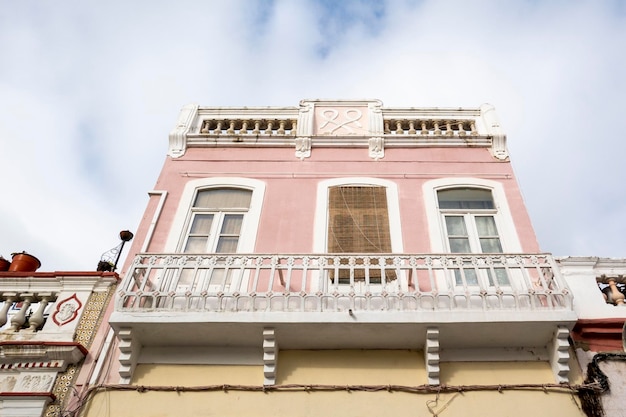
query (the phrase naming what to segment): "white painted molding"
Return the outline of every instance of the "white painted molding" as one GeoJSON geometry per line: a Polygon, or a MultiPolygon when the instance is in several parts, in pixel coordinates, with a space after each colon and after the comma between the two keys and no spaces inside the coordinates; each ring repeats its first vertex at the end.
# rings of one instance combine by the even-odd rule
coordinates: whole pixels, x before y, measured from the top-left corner
{"type": "Polygon", "coordinates": [[[169,133],[169,148],[168,155],[174,158],[178,158],[183,156],[186,150],[187,144],[186,142],[188,134],[198,114],[198,110],[199,106],[196,104],[187,104],[181,110],[176,127],[169,133]]]}
{"type": "Polygon", "coordinates": [[[265,328],[263,331],[263,357],[264,385],[274,385],[276,382],[276,377],[278,353],[278,345],[276,340],[275,331],[273,328],[265,328]]]}

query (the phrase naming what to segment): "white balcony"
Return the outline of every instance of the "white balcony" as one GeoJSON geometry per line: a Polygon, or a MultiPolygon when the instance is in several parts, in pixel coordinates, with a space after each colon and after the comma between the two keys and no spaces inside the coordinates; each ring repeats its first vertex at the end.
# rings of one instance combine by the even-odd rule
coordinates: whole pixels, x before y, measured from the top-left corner
{"type": "Polygon", "coordinates": [[[572,306],[572,297],[549,254],[426,254],[414,255],[319,254],[311,255],[267,254],[140,254],[136,258],[119,287],[111,323],[116,330],[127,329],[142,346],[172,346],[180,344],[227,346],[261,346],[263,329],[272,328],[280,335],[281,348],[409,348],[423,345],[427,328],[440,328],[440,342],[455,348],[476,348],[484,346],[545,346],[553,337],[556,326],[572,326],[576,319],[572,306]]]}

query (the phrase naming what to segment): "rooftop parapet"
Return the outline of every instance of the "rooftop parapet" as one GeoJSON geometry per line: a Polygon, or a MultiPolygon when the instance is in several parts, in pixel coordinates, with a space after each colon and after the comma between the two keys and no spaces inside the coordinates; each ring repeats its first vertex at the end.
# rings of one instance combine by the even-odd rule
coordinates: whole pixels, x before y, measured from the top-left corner
{"type": "Polygon", "coordinates": [[[302,159],[310,157],[312,146],[367,146],[369,158],[383,159],[385,147],[429,147],[438,146],[489,147],[493,156],[499,160],[507,160],[506,137],[501,129],[493,106],[486,104],[474,109],[418,108],[385,108],[379,100],[303,100],[298,107],[201,107],[197,105],[187,105],[182,109],[175,129],[170,132],[169,155],[174,158],[182,157],[189,147],[228,147],[237,146],[260,147],[295,147],[295,157],[302,159]]]}

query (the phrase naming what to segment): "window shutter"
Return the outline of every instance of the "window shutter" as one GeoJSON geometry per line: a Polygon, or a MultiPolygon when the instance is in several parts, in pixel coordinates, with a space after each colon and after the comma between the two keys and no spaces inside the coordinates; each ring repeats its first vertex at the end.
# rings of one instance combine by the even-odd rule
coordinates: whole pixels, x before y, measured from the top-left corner
{"type": "MultiPolygon", "coordinates": [[[[378,253],[391,253],[391,243],[386,192],[385,187],[375,186],[337,186],[329,188],[328,252],[333,253],[353,253],[357,254],[378,253]]],[[[381,272],[374,267],[370,271],[370,279],[380,281],[381,272]]],[[[365,270],[355,269],[355,279],[363,280],[365,276],[365,270]]],[[[349,270],[340,271],[340,282],[349,278],[349,270]]],[[[395,274],[392,270],[388,272],[387,279],[395,279],[395,274]]],[[[377,265],[377,260],[371,263],[377,265]]]]}

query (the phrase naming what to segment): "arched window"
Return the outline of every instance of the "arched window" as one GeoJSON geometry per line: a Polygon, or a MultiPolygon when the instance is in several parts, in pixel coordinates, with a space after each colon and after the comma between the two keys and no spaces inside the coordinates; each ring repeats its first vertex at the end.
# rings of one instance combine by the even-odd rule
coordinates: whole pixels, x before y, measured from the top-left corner
{"type": "MultiPolygon", "coordinates": [[[[449,251],[453,253],[502,253],[502,246],[496,223],[497,212],[491,190],[487,189],[464,187],[437,190],[437,197],[447,240],[449,251]]],[[[482,278],[486,285],[494,286],[494,274],[489,270],[478,271],[472,267],[461,269],[454,269],[455,281],[457,285],[467,285],[474,286],[479,285],[480,276],[484,274],[482,278]]],[[[509,285],[509,279],[504,268],[494,268],[495,278],[498,285],[509,285]]]]}
{"type": "Polygon", "coordinates": [[[191,208],[191,214],[188,228],[183,246],[183,253],[233,253],[237,251],[244,217],[249,210],[252,194],[251,190],[231,188],[213,188],[198,190],[191,208]]]}
{"type": "Polygon", "coordinates": [[[235,177],[213,177],[193,180],[187,182],[180,198],[165,247],[165,252],[206,253],[252,253],[255,247],[266,183],[255,179],[235,177]]]}

